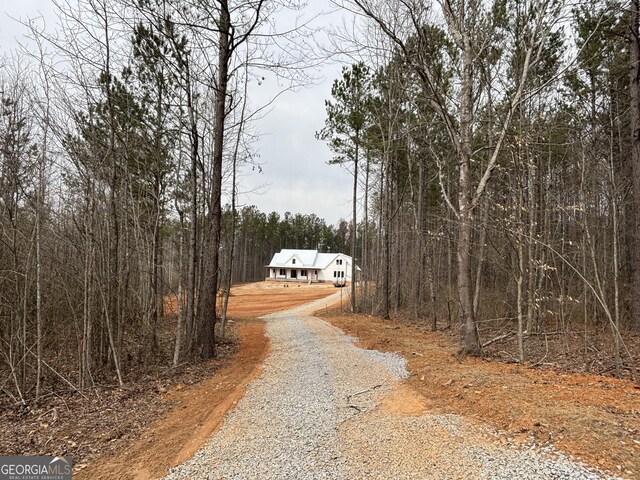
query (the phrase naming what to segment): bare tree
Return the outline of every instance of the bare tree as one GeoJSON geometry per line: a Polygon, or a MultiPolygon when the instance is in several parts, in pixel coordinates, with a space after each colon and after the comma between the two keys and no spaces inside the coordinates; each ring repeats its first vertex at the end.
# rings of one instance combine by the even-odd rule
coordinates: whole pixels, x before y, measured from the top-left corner
{"type": "MultiPolygon", "coordinates": [[[[458,159],[458,201],[456,207],[448,197],[446,202],[452,209],[458,223],[457,254],[457,287],[462,319],[461,332],[461,352],[469,354],[481,354],[473,305],[473,285],[471,271],[471,244],[474,225],[474,211],[481,200],[498,162],[501,150],[515,111],[526,93],[527,81],[531,67],[539,62],[544,45],[558,15],[558,7],[550,0],[533,0],[518,8],[518,21],[525,22],[526,26],[513,41],[517,46],[523,60],[519,63],[517,73],[512,76],[513,84],[501,90],[506,106],[495,142],[487,147],[490,153],[479,171],[474,173],[472,166],[478,164],[472,143],[475,129],[475,112],[478,107],[477,102],[482,98],[475,89],[474,73],[482,62],[488,42],[506,37],[507,28],[492,6],[481,2],[462,0],[434,4],[417,1],[352,0],[337,3],[361,14],[372,21],[389,37],[405,60],[413,69],[430,95],[430,104],[445,124],[450,141],[458,159]],[[444,18],[447,35],[457,52],[450,60],[456,76],[457,85],[454,92],[447,91],[439,81],[439,73],[409,44],[412,39],[424,48],[430,43],[428,25],[433,25],[437,18],[444,18]],[[457,96],[457,101],[452,101],[451,94],[457,96]],[[476,176],[480,179],[473,185],[476,176]]],[[[498,68],[503,68],[510,58],[506,55],[498,68]]]]}

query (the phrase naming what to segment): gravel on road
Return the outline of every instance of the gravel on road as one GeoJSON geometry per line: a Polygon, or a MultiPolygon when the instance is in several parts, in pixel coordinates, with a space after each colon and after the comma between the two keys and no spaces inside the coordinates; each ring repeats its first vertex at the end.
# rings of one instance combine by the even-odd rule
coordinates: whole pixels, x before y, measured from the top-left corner
{"type": "Polygon", "coordinates": [[[248,387],[245,396],[228,415],[223,426],[193,458],[171,470],[165,479],[465,479],[541,479],[592,480],[610,478],[576,463],[555,451],[527,450],[496,444],[490,440],[485,430],[459,416],[429,414],[419,396],[400,381],[407,375],[404,357],[358,348],[354,339],[345,335],[338,329],[310,314],[336,299],[330,297],[300,307],[264,317],[271,348],[261,376],[248,387]]]}

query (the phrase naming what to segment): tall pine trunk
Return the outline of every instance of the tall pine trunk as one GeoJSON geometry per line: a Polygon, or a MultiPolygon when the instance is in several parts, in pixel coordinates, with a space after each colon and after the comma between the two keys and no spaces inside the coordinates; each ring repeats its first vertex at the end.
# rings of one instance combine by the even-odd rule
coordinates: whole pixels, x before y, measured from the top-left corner
{"type": "Polygon", "coordinates": [[[640,331],[640,254],[639,250],[640,244],[640,40],[639,36],[640,32],[639,26],[640,16],[640,0],[631,0],[630,29],[629,39],[630,43],[630,116],[632,137],[631,168],[633,175],[633,202],[634,234],[632,238],[632,243],[629,247],[630,257],[631,283],[631,329],[640,331]]]}
{"type": "Polygon", "coordinates": [[[200,344],[202,348],[202,357],[211,359],[215,354],[215,342],[214,335],[217,318],[216,308],[219,273],[219,251],[221,236],[221,220],[222,214],[221,205],[222,171],[228,77],[229,62],[231,57],[230,35],[231,31],[231,20],[227,0],[221,0],[220,5],[218,56],[217,87],[215,93],[214,116],[214,137],[212,180],[211,184],[210,211],[208,217],[207,254],[204,265],[203,285],[198,315],[200,320],[200,344]]]}
{"type": "Polygon", "coordinates": [[[359,151],[359,131],[356,131],[355,153],[354,164],[353,187],[352,210],[352,221],[351,244],[351,312],[356,313],[356,249],[357,227],[357,191],[358,173],[359,151]]]}
{"type": "Polygon", "coordinates": [[[457,286],[461,313],[461,353],[466,354],[477,355],[481,352],[473,306],[471,261],[471,253],[470,253],[473,224],[471,177],[473,98],[472,94],[473,82],[473,74],[472,69],[473,53],[469,38],[464,38],[463,72],[460,107],[460,135],[459,198],[459,218],[457,254],[458,266],[457,286]]]}

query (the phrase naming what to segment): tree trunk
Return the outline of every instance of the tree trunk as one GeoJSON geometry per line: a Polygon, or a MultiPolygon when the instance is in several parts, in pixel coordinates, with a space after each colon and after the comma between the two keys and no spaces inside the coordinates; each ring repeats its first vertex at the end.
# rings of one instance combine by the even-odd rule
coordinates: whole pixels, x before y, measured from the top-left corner
{"type": "Polygon", "coordinates": [[[357,226],[357,190],[358,174],[359,152],[359,132],[356,132],[353,184],[352,207],[352,221],[351,244],[351,299],[350,304],[352,313],[356,313],[356,248],[357,226]]]}
{"type": "Polygon", "coordinates": [[[457,283],[462,322],[461,329],[461,354],[480,355],[481,351],[473,307],[471,264],[471,256],[470,252],[473,223],[473,214],[471,202],[471,175],[473,102],[472,93],[473,82],[472,69],[473,53],[469,39],[465,38],[463,57],[463,70],[460,107],[460,133],[459,200],[459,234],[457,250],[458,268],[458,274],[457,283]]]}
{"type": "Polygon", "coordinates": [[[517,247],[516,252],[518,259],[518,267],[516,280],[517,290],[517,332],[518,354],[518,359],[520,363],[524,363],[524,328],[525,324],[523,306],[524,299],[523,288],[525,272],[524,261],[524,210],[522,189],[517,186],[513,191],[517,197],[515,200],[517,211],[516,211],[517,247]]]}
{"type": "Polygon", "coordinates": [[[423,168],[424,170],[423,161],[418,161],[418,197],[416,205],[417,212],[415,225],[416,239],[416,255],[419,260],[415,272],[415,287],[414,310],[414,314],[417,320],[421,317],[422,305],[423,276],[426,272],[425,263],[426,252],[424,246],[424,194],[423,189],[424,179],[423,168]]]}
{"type": "Polygon", "coordinates": [[[384,251],[383,258],[383,273],[384,277],[383,284],[383,304],[382,319],[390,319],[390,263],[391,249],[390,240],[391,218],[391,192],[390,183],[391,185],[389,158],[387,158],[387,163],[386,168],[387,172],[386,177],[386,183],[383,182],[383,187],[386,191],[383,197],[384,199],[384,209],[385,215],[383,247],[384,251]]]}
{"type": "Polygon", "coordinates": [[[184,255],[183,251],[184,245],[184,213],[176,208],[178,212],[180,221],[180,229],[179,250],[178,255],[179,275],[177,293],[177,319],[174,350],[172,366],[177,367],[180,357],[182,345],[182,335],[185,311],[184,306],[184,301],[183,297],[184,293],[184,255]]]}
{"type": "MultiPolygon", "coordinates": [[[[237,229],[237,213],[236,208],[237,184],[237,172],[238,154],[243,133],[248,95],[248,75],[245,77],[243,101],[238,129],[233,153],[232,164],[232,192],[231,205],[232,221],[228,266],[226,278],[226,285],[221,322],[221,336],[224,340],[226,334],[227,314],[230,292],[233,282],[233,271],[235,252],[235,245],[237,229]]],[[[247,69],[248,67],[248,57],[247,60],[247,69]]]]}
{"type": "Polygon", "coordinates": [[[93,384],[91,372],[92,344],[93,334],[93,311],[92,307],[93,287],[93,231],[92,218],[93,214],[92,201],[90,198],[93,188],[87,187],[84,220],[85,253],[83,278],[83,333],[80,348],[81,352],[80,371],[80,388],[84,388],[93,384]]]}
{"type": "Polygon", "coordinates": [[[216,307],[219,272],[219,254],[222,210],[221,205],[222,171],[228,80],[228,72],[231,55],[230,35],[231,31],[231,19],[227,0],[220,0],[217,87],[215,93],[214,118],[214,131],[213,164],[210,203],[210,209],[207,242],[207,250],[208,254],[204,266],[202,296],[198,315],[200,319],[200,343],[202,347],[202,357],[207,358],[213,358],[215,354],[214,334],[217,317],[216,307]]]}
{"type": "Polygon", "coordinates": [[[485,247],[486,242],[489,206],[486,204],[482,214],[482,222],[479,240],[479,250],[475,281],[473,303],[473,307],[474,317],[477,318],[479,307],[482,283],[482,274],[484,265],[486,246],[485,247]]]}
{"type": "Polygon", "coordinates": [[[186,294],[186,312],[185,316],[186,330],[186,350],[192,350],[195,341],[196,329],[195,323],[196,307],[196,276],[198,261],[198,168],[199,142],[199,134],[191,85],[190,68],[189,63],[185,62],[185,86],[190,132],[190,166],[189,170],[190,182],[189,241],[188,248],[186,294]]]}
{"type": "Polygon", "coordinates": [[[633,243],[629,246],[631,273],[631,328],[636,331],[640,330],[640,254],[639,250],[640,244],[640,39],[639,35],[640,9],[640,0],[631,0],[630,11],[630,70],[630,117],[632,137],[631,142],[631,158],[633,177],[632,187],[634,228],[633,243]]]}
{"type": "Polygon", "coordinates": [[[157,351],[157,327],[159,316],[160,303],[162,300],[159,290],[160,288],[159,277],[160,247],[160,218],[161,214],[160,199],[160,180],[157,173],[154,182],[154,198],[155,202],[154,209],[153,232],[152,244],[150,277],[151,305],[151,322],[149,334],[149,341],[152,353],[157,351]]]}
{"type": "Polygon", "coordinates": [[[367,309],[366,303],[368,300],[368,271],[369,267],[368,252],[368,203],[369,178],[370,170],[370,165],[369,156],[365,154],[366,158],[365,177],[364,206],[363,219],[364,223],[363,230],[361,263],[363,287],[363,292],[361,298],[361,308],[367,309]]]}

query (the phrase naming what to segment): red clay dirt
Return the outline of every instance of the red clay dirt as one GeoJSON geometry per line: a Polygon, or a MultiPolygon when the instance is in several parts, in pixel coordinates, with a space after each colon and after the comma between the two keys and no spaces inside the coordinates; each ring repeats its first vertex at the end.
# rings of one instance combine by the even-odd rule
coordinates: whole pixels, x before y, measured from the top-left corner
{"type": "Polygon", "coordinates": [[[442,333],[425,332],[397,320],[383,320],[377,317],[347,314],[334,310],[319,315],[358,340],[363,348],[399,353],[406,358],[411,376],[401,387],[406,394],[394,396],[393,408],[413,412],[455,413],[493,428],[496,442],[544,445],[553,443],[558,449],[592,466],[629,478],[640,478],[640,385],[632,381],[592,375],[562,373],[477,358],[460,358],[456,353],[458,346],[455,337],[442,333]]]}
{"type": "Polygon", "coordinates": [[[268,351],[268,342],[264,332],[264,324],[257,320],[246,320],[239,324],[238,333],[241,344],[240,348],[231,358],[227,365],[218,370],[212,377],[192,387],[177,386],[166,394],[165,398],[175,405],[167,414],[153,422],[136,441],[112,455],[102,457],[78,472],[75,477],[79,479],[137,479],[160,478],[172,467],[192,457],[219,426],[225,414],[242,396],[246,386],[259,372],[259,366],[268,351]]]}

